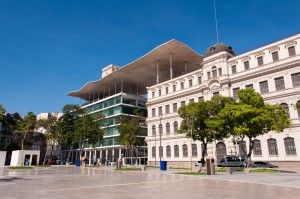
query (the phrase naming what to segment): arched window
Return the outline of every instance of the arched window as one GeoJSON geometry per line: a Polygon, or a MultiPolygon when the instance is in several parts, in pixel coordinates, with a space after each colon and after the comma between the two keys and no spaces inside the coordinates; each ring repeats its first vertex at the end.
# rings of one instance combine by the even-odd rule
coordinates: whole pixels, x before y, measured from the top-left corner
{"type": "Polygon", "coordinates": [[[295,138],[290,137],[286,137],[285,139],[284,137],[284,143],[285,147],[286,155],[297,155],[296,150],[294,139],[295,138]]]}
{"type": "Polygon", "coordinates": [[[156,156],[156,149],[153,145],[152,150],[152,157],[155,158],[156,156]]]}
{"type": "Polygon", "coordinates": [[[217,70],[216,66],[213,66],[212,69],[212,75],[213,79],[215,77],[217,77],[217,70]]]}
{"type": "Polygon", "coordinates": [[[154,124],[152,127],[152,136],[156,136],[156,126],[154,124]]]}
{"type": "Polygon", "coordinates": [[[272,138],[271,138],[267,140],[268,145],[269,155],[278,155],[277,146],[277,144],[276,139],[272,138]]]}
{"type": "Polygon", "coordinates": [[[168,145],[166,148],[166,157],[171,157],[171,147],[168,145]]]}
{"type": "Polygon", "coordinates": [[[167,123],[166,126],[166,135],[170,135],[170,123],[167,123]]]}
{"type": "Polygon", "coordinates": [[[159,126],[159,135],[162,135],[163,133],[163,125],[161,123],[159,126]]]}
{"type": "Polygon", "coordinates": [[[179,147],[180,146],[176,145],[174,147],[174,157],[179,157],[179,147]]]}
{"type": "Polygon", "coordinates": [[[290,119],[290,115],[289,108],[288,104],[284,103],[283,103],[280,105],[284,108],[288,118],[290,119]]]}
{"type": "Polygon", "coordinates": [[[188,148],[186,144],[185,143],[182,147],[183,151],[183,157],[188,157],[188,148]]]}
{"type": "Polygon", "coordinates": [[[159,146],[159,157],[163,157],[163,146],[159,146]]]}
{"type": "Polygon", "coordinates": [[[174,133],[176,133],[178,129],[178,122],[176,120],[173,125],[174,127],[174,133]]]}
{"type": "Polygon", "coordinates": [[[246,143],[243,139],[243,141],[239,143],[239,155],[244,156],[248,155],[247,154],[247,150],[246,143]]]}
{"type": "Polygon", "coordinates": [[[192,144],[192,155],[193,157],[197,157],[197,144],[192,144]]]}
{"type": "Polygon", "coordinates": [[[262,155],[261,145],[261,141],[257,139],[256,138],[253,142],[253,155],[262,155]]]}

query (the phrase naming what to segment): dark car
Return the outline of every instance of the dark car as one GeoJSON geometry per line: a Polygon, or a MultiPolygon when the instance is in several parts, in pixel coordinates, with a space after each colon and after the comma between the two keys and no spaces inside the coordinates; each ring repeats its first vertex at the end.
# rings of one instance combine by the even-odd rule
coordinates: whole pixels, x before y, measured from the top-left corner
{"type": "Polygon", "coordinates": [[[219,160],[218,167],[244,167],[245,165],[245,158],[243,156],[228,155],[224,156],[220,161],[219,160]]]}
{"type": "Polygon", "coordinates": [[[250,166],[252,168],[278,168],[278,166],[270,163],[269,162],[261,161],[255,161],[251,163],[250,166]]]}

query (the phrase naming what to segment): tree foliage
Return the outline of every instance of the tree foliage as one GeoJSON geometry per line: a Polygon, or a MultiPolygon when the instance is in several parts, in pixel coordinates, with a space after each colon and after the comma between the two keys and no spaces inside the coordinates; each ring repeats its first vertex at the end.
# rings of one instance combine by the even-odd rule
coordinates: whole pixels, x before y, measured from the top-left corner
{"type": "Polygon", "coordinates": [[[93,116],[86,113],[84,109],[80,108],[80,106],[76,105],[68,104],[63,107],[63,111],[64,115],[59,119],[58,128],[62,135],[62,145],[66,148],[71,150],[74,147],[78,147],[81,153],[85,144],[89,144],[93,147],[102,142],[103,142],[104,131],[103,127],[105,126],[105,117],[101,114],[97,114],[97,116],[93,116]]]}
{"type": "Polygon", "coordinates": [[[256,92],[252,89],[243,89],[238,92],[239,103],[238,101],[236,104],[227,104],[223,110],[218,114],[217,119],[220,120],[223,125],[225,131],[234,137],[239,137],[242,141],[246,136],[249,140],[249,148],[247,156],[251,160],[251,156],[255,137],[262,135],[270,131],[280,132],[284,129],[290,126],[290,121],[287,117],[287,115],[283,107],[277,104],[273,105],[265,104],[263,99],[260,94],[256,92]]]}
{"type": "Polygon", "coordinates": [[[131,158],[132,156],[132,150],[141,146],[144,145],[144,140],[143,138],[146,134],[146,130],[143,125],[145,120],[144,116],[142,111],[138,110],[135,110],[134,113],[137,116],[120,116],[117,121],[118,124],[119,122],[118,130],[120,134],[119,139],[119,143],[125,146],[126,148],[127,153],[131,151],[131,158]]]}
{"type": "Polygon", "coordinates": [[[224,97],[219,95],[215,95],[210,101],[204,101],[202,100],[196,103],[191,103],[186,106],[179,108],[178,112],[179,116],[183,119],[180,126],[179,133],[185,133],[187,137],[191,138],[194,140],[198,140],[203,143],[203,147],[201,159],[202,163],[204,163],[204,158],[207,151],[207,146],[208,142],[212,142],[215,139],[222,139],[228,135],[224,134],[222,121],[216,118],[217,114],[228,104],[232,104],[234,102],[232,98],[228,97],[224,97]]]}
{"type": "Polygon", "coordinates": [[[0,104],[0,120],[3,120],[4,116],[4,115],[6,111],[2,104],[0,104]]]}

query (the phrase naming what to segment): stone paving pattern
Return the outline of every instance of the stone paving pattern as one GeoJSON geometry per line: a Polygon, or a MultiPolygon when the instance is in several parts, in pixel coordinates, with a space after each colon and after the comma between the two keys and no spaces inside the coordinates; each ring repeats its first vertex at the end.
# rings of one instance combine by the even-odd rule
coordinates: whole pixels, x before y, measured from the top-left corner
{"type": "Polygon", "coordinates": [[[280,173],[252,173],[248,174],[242,173],[235,173],[232,175],[224,173],[217,173],[217,175],[211,176],[202,175],[198,176],[191,176],[174,174],[175,170],[160,171],[159,169],[148,169],[145,171],[115,171],[114,167],[86,168],[58,166],[59,167],[41,168],[36,168],[32,170],[10,170],[5,167],[0,167],[0,198],[3,199],[67,199],[83,199],[87,198],[92,199],[98,198],[113,199],[126,199],[139,198],[148,199],[199,198],[240,198],[244,199],[265,198],[287,198],[291,199],[295,198],[300,199],[300,176],[296,174],[280,173]]]}

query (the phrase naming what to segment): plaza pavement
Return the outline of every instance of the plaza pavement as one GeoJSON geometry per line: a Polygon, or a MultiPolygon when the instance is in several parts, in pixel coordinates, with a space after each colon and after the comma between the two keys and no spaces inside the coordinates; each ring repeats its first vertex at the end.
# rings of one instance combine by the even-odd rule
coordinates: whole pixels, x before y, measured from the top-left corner
{"type": "Polygon", "coordinates": [[[240,198],[238,199],[275,198],[300,198],[300,176],[296,174],[286,173],[235,173],[232,175],[224,173],[217,173],[217,175],[211,176],[202,175],[198,176],[191,176],[174,174],[176,170],[161,171],[158,169],[148,169],[145,171],[115,171],[114,167],[88,168],[77,168],[73,166],[68,167],[64,166],[46,168],[35,168],[31,170],[10,170],[5,167],[0,167],[0,199],[69,199],[101,199],[128,199],[137,198],[148,199],[199,198],[240,198]]]}

